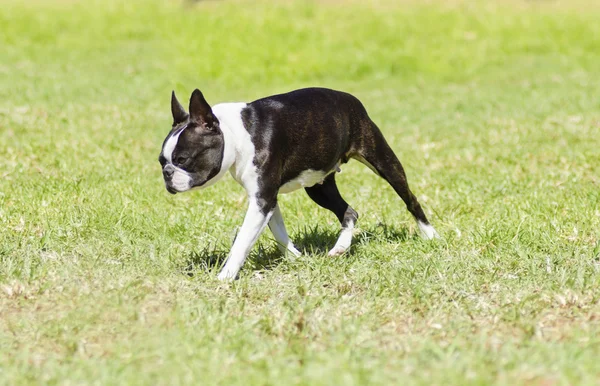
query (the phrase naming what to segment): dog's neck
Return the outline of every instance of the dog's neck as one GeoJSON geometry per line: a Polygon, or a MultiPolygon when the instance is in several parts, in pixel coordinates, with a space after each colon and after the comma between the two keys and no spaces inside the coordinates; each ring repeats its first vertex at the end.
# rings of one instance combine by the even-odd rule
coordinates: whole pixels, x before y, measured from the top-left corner
{"type": "Polygon", "coordinates": [[[221,169],[214,180],[218,180],[229,170],[233,178],[245,188],[250,194],[256,182],[255,169],[253,164],[254,150],[254,146],[249,134],[242,121],[241,114],[242,109],[246,107],[247,103],[224,103],[213,106],[213,112],[219,120],[221,129],[224,137],[224,151],[221,169]]]}

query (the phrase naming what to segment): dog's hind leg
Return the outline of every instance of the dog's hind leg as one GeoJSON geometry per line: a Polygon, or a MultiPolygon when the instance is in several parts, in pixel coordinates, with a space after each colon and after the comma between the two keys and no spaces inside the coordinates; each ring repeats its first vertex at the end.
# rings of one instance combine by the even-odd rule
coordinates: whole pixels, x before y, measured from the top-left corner
{"type": "Polygon", "coordinates": [[[268,225],[278,244],[279,248],[284,255],[289,251],[292,254],[297,257],[302,254],[298,251],[290,240],[287,232],[279,206],[279,204],[277,204],[269,221],[268,225]]]}
{"type": "Polygon", "coordinates": [[[341,223],[342,229],[339,237],[334,247],[329,251],[328,255],[333,256],[340,255],[347,251],[351,244],[353,228],[358,218],[358,213],[346,203],[339,193],[335,180],[335,172],[326,177],[322,184],[318,184],[305,189],[310,198],[320,206],[333,212],[341,223]]]}
{"type": "Polygon", "coordinates": [[[388,182],[405,203],[409,212],[413,215],[422,234],[425,239],[429,239],[438,238],[439,236],[435,229],[430,224],[417,199],[411,191],[409,187],[404,169],[397,157],[386,141],[378,127],[370,120],[363,123],[363,131],[365,139],[353,157],[367,166],[388,182]]]}

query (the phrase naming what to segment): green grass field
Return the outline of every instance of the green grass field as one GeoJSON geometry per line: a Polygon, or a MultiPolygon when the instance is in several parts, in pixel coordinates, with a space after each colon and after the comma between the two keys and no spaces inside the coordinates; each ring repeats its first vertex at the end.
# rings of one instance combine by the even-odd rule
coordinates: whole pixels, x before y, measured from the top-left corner
{"type": "Polygon", "coordinates": [[[594,2],[502,0],[493,1],[293,1],[270,2],[214,0],[188,4],[170,1],[3,1],[0,13],[0,384],[257,384],[272,385],[457,384],[599,384],[600,373],[600,6],[594,2]],[[174,88],[183,102],[197,86],[211,103],[251,100],[305,86],[323,86],[352,92],[364,103],[405,166],[411,186],[443,240],[423,242],[405,206],[386,183],[356,161],[346,165],[338,179],[342,195],[360,213],[359,231],[350,253],[337,259],[325,256],[339,233],[336,217],[312,203],[303,191],[279,197],[287,228],[303,256],[293,262],[282,258],[269,231],[263,234],[235,283],[219,283],[215,277],[246,211],[245,191],[229,177],[207,190],[172,197],[165,191],[157,158],[171,122],[169,99],[174,88]]]}

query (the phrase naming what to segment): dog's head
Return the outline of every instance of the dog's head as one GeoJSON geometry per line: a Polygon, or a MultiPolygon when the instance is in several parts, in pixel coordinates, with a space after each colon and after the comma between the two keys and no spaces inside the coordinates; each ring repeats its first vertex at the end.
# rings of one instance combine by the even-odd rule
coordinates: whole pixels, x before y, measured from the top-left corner
{"type": "Polygon", "coordinates": [[[173,194],[186,191],[195,188],[204,187],[212,184],[212,180],[220,173],[224,151],[224,138],[217,119],[212,110],[200,91],[196,89],[191,95],[188,114],[172,92],[171,105],[173,120],[172,129],[164,141],[159,159],[167,191],[173,194]]]}

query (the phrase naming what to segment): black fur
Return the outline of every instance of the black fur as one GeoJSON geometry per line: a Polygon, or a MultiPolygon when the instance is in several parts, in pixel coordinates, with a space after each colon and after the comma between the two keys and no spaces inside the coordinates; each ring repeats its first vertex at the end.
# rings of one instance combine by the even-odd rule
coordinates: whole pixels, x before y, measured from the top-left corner
{"type": "Polygon", "coordinates": [[[322,207],[331,211],[334,213],[340,222],[343,228],[347,227],[350,222],[355,223],[358,219],[358,213],[353,208],[348,205],[339,192],[335,180],[335,174],[333,173],[328,175],[322,184],[318,184],[312,187],[305,188],[305,190],[312,200],[322,207]]]}

